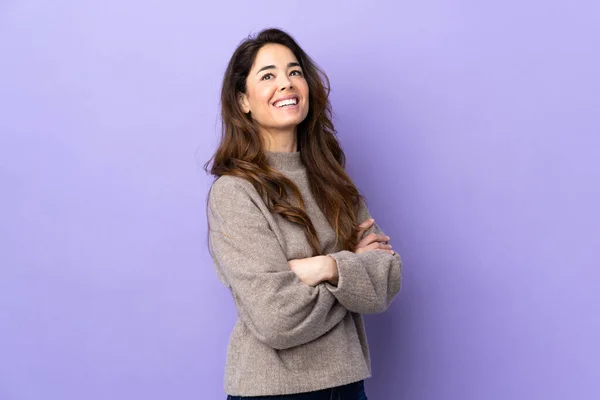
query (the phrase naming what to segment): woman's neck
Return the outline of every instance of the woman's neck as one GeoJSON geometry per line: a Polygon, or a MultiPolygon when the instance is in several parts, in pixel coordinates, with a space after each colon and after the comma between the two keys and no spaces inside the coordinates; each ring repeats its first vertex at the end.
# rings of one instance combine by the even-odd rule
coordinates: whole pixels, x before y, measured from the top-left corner
{"type": "Polygon", "coordinates": [[[298,152],[297,141],[296,127],[293,131],[283,132],[266,132],[263,134],[265,139],[265,150],[273,152],[298,152]]]}

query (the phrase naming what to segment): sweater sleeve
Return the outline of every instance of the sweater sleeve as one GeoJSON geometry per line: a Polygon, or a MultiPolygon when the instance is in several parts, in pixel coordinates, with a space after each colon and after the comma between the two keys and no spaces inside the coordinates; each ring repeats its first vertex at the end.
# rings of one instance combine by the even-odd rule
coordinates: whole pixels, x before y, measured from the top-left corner
{"type": "MultiPolygon", "coordinates": [[[[337,286],[326,281],[325,285],[328,289],[338,300],[344,306],[350,311],[365,314],[372,314],[384,312],[401,289],[401,281],[402,261],[400,256],[397,252],[393,255],[383,250],[375,250],[357,254],[349,251],[344,250],[336,253],[327,254],[336,260],[339,276],[337,286]]],[[[358,211],[358,222],[360,223],[372,217],[362,199],[358,211]]],[[[385,234],[375,222],[372,227],[364,233],[364,237],[372,232],[379,234],[385,234]]]]}
{"type": "Polygon", "coordinates": [[[343,320],[348,311],[324,285],[310,286],[302,283],[290,268],[282,247],[257,203],[260,199],[252,186],[240,178],[223,176],[214,183],[209,194],[208,211],[210,250],[217,269],[232,292],[239,316],[258,340],[275,349],[286,349],[310,342],[322,336],[343,320]]]}

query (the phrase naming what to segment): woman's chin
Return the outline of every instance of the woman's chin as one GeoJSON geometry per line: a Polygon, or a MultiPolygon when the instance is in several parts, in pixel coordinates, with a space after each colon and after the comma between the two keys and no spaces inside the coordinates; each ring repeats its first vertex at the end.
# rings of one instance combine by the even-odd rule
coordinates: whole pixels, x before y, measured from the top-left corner
{"type": "Polygon", "coordinates": [[[294,128],[303,121],[299,118],[290,118],[290,119],[283,121],[277,121],[277,124],[274,125],[273,128],[279,130],[293,129],[294,128]]]}

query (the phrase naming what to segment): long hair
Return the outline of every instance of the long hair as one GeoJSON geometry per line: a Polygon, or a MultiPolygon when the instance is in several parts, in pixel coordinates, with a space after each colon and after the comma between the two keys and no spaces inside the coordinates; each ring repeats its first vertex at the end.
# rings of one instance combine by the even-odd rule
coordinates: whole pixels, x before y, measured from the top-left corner
{"type": "Polygon", "coordinates": [[[288,33],[278,29],[270,28],[260,32],[254,37],[250,36],[239,44],[232,56],[224,75],[221,93],[222,138],[216,152],[203,167],[208,172],[208,164],[213,161],[210,173],[218,178],[223,175],[237,176],[249,181],[263,198],[270,212],[278,214],[287,220],[302,227],[313,252],[313,256],[322,254],[316,230],[307,214],[299,189],[291,180],[270,166],[263,148],[264,142],[257,125],[249,115],[244,114],[237,100],[239,93],[246,93],[246,79],[260,49],[265,45],[271,43],[283,45],[290,49],[297,59],[303,71],[309,87],[309,110],[307,116],[297,127],[297,141],[302,163],[306,168],[310,188],[315,200],[336,234],[336,246],[343,250],[354,251],[358,241],[358,227],[356,211],[358,203],[363,197],[345,171],[345,155],[336,136],[331,116],[331,106],[329,100],[330,84],[327,76],[288,33]]]}

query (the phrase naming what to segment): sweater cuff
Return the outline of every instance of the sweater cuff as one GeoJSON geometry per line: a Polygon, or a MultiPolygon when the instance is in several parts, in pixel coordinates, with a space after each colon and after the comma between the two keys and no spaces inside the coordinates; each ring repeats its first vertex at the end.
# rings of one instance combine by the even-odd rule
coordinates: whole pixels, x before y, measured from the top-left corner
{"type": "Polygon", "coordinates": [[[364,268],[361,256],[349,251],[346,250],[326,255],[333,257],[336,262],[339,276],[337,286],[326,281],[326,286],[331,293],[343,304],[349,305],[354,304],[359,298],[363,301],[376,298],[377,297],[370,278],[364,268]]]}

